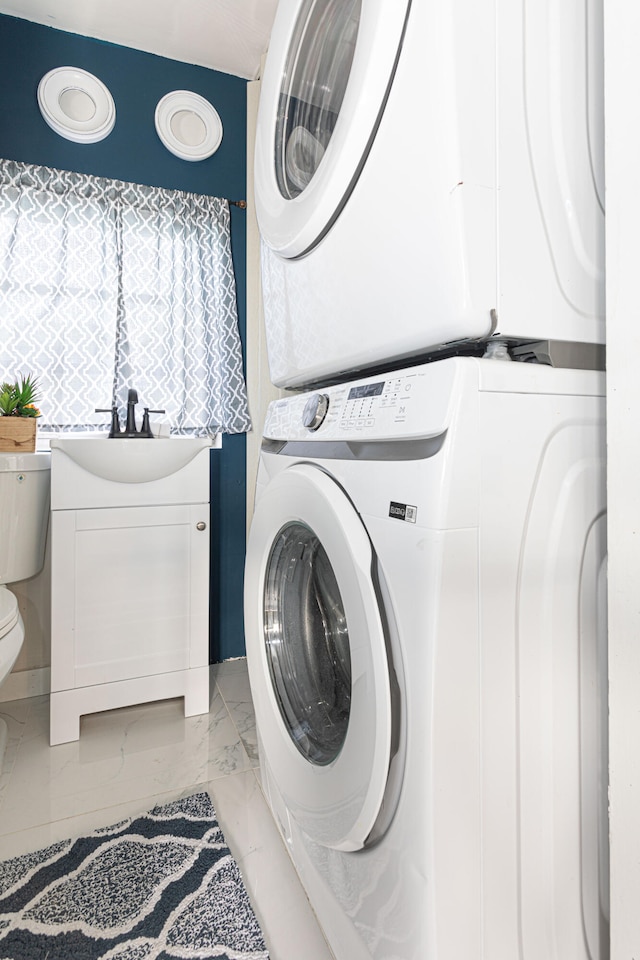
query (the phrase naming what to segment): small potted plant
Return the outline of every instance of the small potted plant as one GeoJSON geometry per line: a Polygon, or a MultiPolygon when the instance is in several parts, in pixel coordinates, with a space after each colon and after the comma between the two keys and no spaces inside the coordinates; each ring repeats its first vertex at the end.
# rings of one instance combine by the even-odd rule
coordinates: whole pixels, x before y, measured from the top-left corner
{"type": "Polygon", "coordinates": [[[38,379],[32,375],[22,375],[18,381],[12,383],[4,382],[0,385],[0,452],[35,452],[36,420],[41,414],[34,401],[38,400],[38,379]]]}

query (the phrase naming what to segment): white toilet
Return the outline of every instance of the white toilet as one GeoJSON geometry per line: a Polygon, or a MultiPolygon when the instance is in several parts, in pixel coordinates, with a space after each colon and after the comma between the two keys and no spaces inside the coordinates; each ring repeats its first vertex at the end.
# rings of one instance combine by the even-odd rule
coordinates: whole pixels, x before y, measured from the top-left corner
{"type": "MultiPolygon", "coordinates": [[[[24,626],[16,597],[5,585],[32,577],[43,568],[50,496],[50,453],[18,453],[0,453],[0,686],[12,669],[24,640],[24,626]]],[[[7,736],[6,724],[0,719],[0,770],[7,736]]]]}

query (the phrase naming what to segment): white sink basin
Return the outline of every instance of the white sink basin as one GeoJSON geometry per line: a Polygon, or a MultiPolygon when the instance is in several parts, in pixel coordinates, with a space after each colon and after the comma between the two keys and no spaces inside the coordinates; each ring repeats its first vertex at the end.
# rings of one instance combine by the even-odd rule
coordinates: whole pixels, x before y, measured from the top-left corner
{"type": "Polygon", "coordinates": [[[176,472],[186,465],[203,449],[212,446],[212,439],[205,437],[181,437],[142,439],[131,438],[110,440],[104,437],[74,435],[51,438],[51,448],[61,450],[77,464],[91,474],[114,482],[139,483],[162,479],[176,472]]]}

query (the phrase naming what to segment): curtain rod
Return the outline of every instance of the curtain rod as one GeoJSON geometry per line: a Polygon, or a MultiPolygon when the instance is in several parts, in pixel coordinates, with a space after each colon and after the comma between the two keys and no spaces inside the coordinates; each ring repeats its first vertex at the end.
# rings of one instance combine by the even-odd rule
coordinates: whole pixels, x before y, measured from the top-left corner
{"type": "Polygon", "coordinates": [[[242,209],[246,209],[248,203],[244,200],[228,200],[229,204],[238,207],[242,209]]]}

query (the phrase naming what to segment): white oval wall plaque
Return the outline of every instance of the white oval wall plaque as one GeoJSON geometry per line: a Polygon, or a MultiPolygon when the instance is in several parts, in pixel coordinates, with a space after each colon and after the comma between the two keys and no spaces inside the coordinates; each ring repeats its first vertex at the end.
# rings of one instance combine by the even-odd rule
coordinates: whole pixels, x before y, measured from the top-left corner
{"type": "Polygon", "coordinates": [[[158,135],[164,145],[170,152],[184,160],[197,161],[205,159],[213,154],[218,148],[222,139],[222,123],[216,110],[206,99],[193,92],[181,90],[168,93],[158,102],[155,113],[155,124],[158,135]]]}
{"type": "Polygon", "coordinates": [[[37,94],[38,104],[43,117],[49,126],[62,137],[80,143],[92,143],[104,139],[114,127],[116,115],[115,105],[109,89],[96,77],[80,68],[68,67],[58,67],[45,74],[39,82],[37,94]]]}

